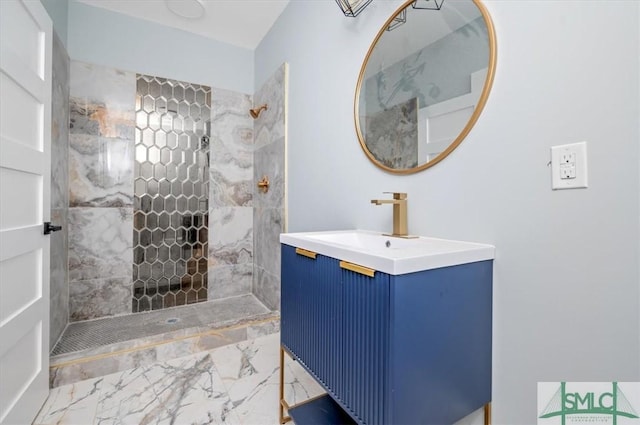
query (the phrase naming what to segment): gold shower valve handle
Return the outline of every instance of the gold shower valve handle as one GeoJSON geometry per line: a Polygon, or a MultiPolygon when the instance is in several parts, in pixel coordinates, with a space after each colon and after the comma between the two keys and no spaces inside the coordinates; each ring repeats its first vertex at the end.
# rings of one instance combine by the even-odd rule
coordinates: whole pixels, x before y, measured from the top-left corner
{"type": "Polygon", "coordinates": [[[266,175],[262,177],[262,178],[257,184],[258,188],[264,193],[267,193],[269,189],[269,180],[267,176],[266,175]]]}

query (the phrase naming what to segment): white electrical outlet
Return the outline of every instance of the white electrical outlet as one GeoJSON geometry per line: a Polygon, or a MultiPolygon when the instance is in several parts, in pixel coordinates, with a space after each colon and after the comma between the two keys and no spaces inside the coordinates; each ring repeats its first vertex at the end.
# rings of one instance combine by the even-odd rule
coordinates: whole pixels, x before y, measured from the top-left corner
{"type": "Polygon", "coordinates": [[[551,149],[552,188],[553,190],[563,189],[586,188],[588,187],[587,151],[586,142],[554,146],[551,149]]]}
{"type": "Polygon", "coordinates": [[[575,179],[576,177],[576,172],[575,165],[571,165],[565,166],[561,165],[560,170],[560,178],[561,180],[570,179],[575,179]]]}

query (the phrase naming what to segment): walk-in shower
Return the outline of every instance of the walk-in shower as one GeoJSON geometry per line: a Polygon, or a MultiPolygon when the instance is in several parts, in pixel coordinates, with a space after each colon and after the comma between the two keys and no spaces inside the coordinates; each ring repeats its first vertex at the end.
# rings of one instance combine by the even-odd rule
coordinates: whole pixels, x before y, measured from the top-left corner
{"type": "Polygon", "coordinates": [[[279,234],[285,230],[285,156],[286,66],[282,67],[253,95],[79,62],[71,60],[69,113],[71,123],[69,173],[69,320],[51,353],[51,385],[58,386],[146,364],[150,359],[192,353],[278,331],[279,327],[279,234]],[[269,191],[258,184],[268,175],[269,191]],[[248,111],[255,108],[255,119],[248,111]]]}
{"type": "Polygon", "coordinates": [[[211,91],[210,87],[137,74],[134,185],[134,221],[133,312],[153,310],[207,300],[208,215],[209,201],[209,148],[211,105],[211,91]]]}

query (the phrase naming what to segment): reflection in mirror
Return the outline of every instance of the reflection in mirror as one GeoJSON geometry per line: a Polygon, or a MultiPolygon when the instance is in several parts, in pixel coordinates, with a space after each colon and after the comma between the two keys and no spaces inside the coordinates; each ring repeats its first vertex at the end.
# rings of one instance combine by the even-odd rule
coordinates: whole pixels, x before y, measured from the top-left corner
{"type": "Polygon", "coordinates": [[[422,170],[442,160],[463,140],[479,116],[491,86],[495,65],[495,37],[490,19],[483,5],[477,0],[445,0],[437,3],[432,0],[418,0],[407,2],[387,20],[374,41],[364,61],[356,91],[355,107],[356,129],[359,140],[366,154],[375,164],[392,173],[405,174],[422,170]],[[436,4],[440,9],[422,9],[425,4],[436,4]]]}

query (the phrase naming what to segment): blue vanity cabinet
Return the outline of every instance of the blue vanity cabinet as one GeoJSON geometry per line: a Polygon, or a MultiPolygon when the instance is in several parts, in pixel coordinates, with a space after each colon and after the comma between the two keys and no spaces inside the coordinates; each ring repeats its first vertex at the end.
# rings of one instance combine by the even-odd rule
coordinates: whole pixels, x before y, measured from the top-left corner
{"type": "Polygon", "coordinates": [[[358,424],[440,424],[453,423],[491,401],[491,338],[492,260],[483,261],[401,275],[393,275],[377,272],[371,277],[340,267],[340,260],[318,254],[312,259],[296,253],[296,247],[282,244],[281,343],[285,349],[307,369],[326,390],[334,401],[358,424]]]}

